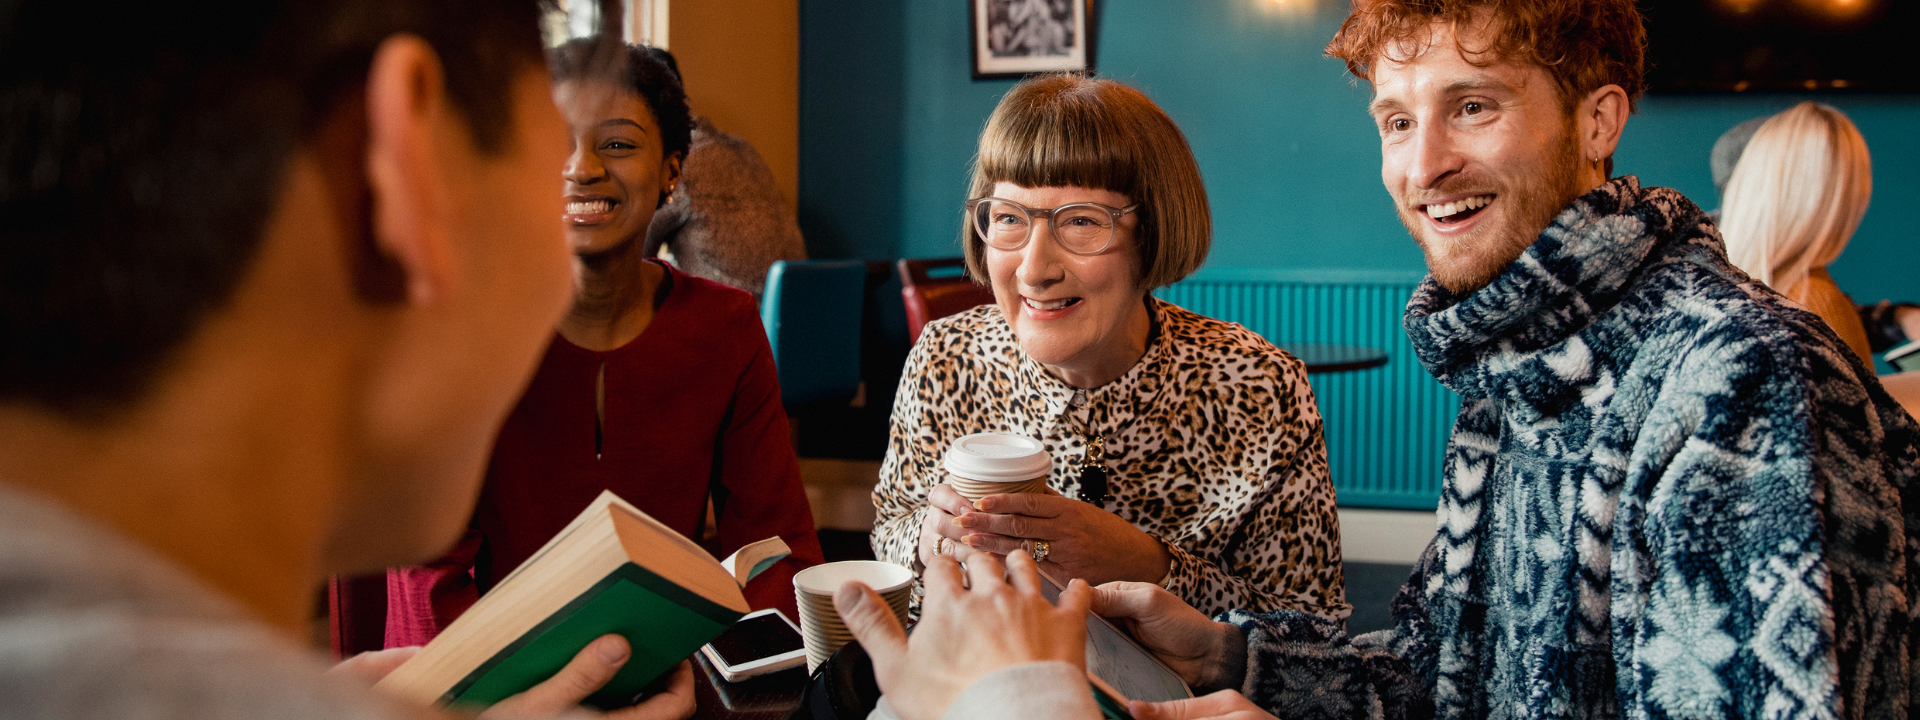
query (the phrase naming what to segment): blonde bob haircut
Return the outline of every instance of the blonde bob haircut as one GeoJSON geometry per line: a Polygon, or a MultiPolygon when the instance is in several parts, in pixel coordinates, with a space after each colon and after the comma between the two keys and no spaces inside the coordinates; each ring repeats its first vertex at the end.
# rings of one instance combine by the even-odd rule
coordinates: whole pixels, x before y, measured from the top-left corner
{"type": "MultiPolygon", "coordinates": [[[[1137,89],[1115,81],[1068,74],[1042,76],[1022,82],[1004,95],[981,133],[968,198],[988,197],[996,183],[1005,182],[1027,188],[1072,186],[1113,191],[1140,205],[1135,247],[1142,288],[1149,290],[1174,283],[1200,268],[1209,252],[1211,235],[1210,210],[1201,174],[1183,133],[1159,107],[1137,89]]],[[[990,285],[985,263],[985,245],[963,215],[961,237],[968,272],[975,281],[990,285]]]]}
{"type": "Polygon", "coordinates": [[[1746,146],[1727,184],[1720,227],[1730,260],[1743,271],[1791,299],[1804,304],[1810,299],[1812,274],[1839,258],[1868,208],[1872,188],[1871,161],[1863,136],[1842,112],[1824,104],[1804,102],[1765,121],[1746,146]]]}

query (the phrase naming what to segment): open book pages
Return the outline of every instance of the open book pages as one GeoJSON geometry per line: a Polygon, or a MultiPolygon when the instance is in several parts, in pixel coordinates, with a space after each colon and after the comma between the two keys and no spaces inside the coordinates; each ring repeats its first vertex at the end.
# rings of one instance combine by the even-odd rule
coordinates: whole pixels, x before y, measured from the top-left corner
{"type": "Polygon", "coordinates": [[[791,554],[791,550],[780,537],[775,536],[744,546],[721,562],[721,567],[736,579],[737,584],[744,587],[750,580],[791,554]]]}

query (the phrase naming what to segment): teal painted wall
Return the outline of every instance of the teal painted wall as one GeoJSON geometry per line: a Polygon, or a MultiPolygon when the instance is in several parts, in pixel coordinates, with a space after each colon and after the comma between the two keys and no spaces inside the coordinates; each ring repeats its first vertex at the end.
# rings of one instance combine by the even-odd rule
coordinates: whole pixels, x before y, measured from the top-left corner
{"type": "MultiPolygon", "coordinates": [[[[1207,181],[1217,229],[1210,267],[1341,268],[1418,270],[1421,256],[1394,216],[1379,179],[1377,140],[1363,112],[1367,91],[1351,83],[1339,62],[1320,55],[1338,25],[1345,2],[1320,0],[1321,12],[1305,17],[1280,15],[1267,0],[1100,0],[1097,64],[1100,74],[1136,85],[1161,104],[1188,134],[1207,181]]],[[[814,256],[884,258],[957,254],[958,211],[976,136],[998,98],[1013,82],[970,80],[966,4],[960,0],[802,0],[800,215],[814,256]]],[[[1859,299],[1920,298],[1912,272],[1920,266],[1920,224],[1913,219],[1920,189],[1920,96],[1821,97],[1852,115],[1875,154],[1874,205],[1833,275],[1859,299]]],[[[1718,204],[1706,163],[1711,143],[1723,130],[1747,118],[1778,111],[1801,98],[1786,96],[1650,97],[1631,121],[1616,162],[1616,172],[1637,174],[1647,183],[1675,187],[1708,208],[1718,204]]]]}

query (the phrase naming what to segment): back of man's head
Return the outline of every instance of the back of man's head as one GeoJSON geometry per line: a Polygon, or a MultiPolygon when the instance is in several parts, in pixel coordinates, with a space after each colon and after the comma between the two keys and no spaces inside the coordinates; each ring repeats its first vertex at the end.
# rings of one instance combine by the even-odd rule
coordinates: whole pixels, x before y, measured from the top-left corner
{"type": "Polygon", "coordinates": [[[452,108],[465,119],[481,152],[496,152],[508,141],[509,87],[515,72],[541,60],[537,0],[227,0],[186,5],[127,0],[77,5],[56,0],[0,1],[0,171],[0,403],[30,405],[81,420],[103,418],[137,400],[206,317],[231,297],[255,254],[289,159],[330,114],[353,106],[378,43],[397,32],[424,37],[440,55],[452,108]]]}
{"type": "Polygon", "coordinates": [[[1493,39],[1490,47],[1458,48],[1471,57],[1491,50],[1490,61],[1517,61],[1542,66],[1558,85],[1559,95],[1569,111],[1590,92],[1608,85],[1619,85],[1633,104],[1644,93],[1645,30],[1633,0],[1355,0],[1352,11],[1326,49],[1328,55],[1345,61],[1353,76],[1371,81],[1373,67],[1383,59],[1402,61],[1429,49],[1421,44],[1435,23],[1455,27],[1455,39],[1473,35],[1459,31],[1485,22],[1487,32],[1478,36],[1493,39]]]}

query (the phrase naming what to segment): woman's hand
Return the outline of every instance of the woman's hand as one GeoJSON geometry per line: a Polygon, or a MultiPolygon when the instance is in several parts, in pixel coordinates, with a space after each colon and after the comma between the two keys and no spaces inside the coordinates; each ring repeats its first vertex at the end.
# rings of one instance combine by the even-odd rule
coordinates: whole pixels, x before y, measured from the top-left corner
{"type": "Polygon", "coordinates": [[[974,512],[970,502],[947,484],[943,483],[930,490],[928,497],[928,509],[922,522],[918,551],[919,560],[923,566],[931,565],[935,556],[945,554],[963,563],[975,552],[962,541],[969,531],[954,522],[957,517],[974,512]]]}
{"type": "Polygon", "coordinates": [[[1031,540],[1047,541],[1049,550],[1044,561],[1059,566],[1065,578],[1079,578],[1096,585],[1114,581],[1159,582],[1169,571],[1172,556],[1159,541],[1120,517],[1096,506],[1055,494],[1020,493],[987,496],[972,505],[973,512],[958,514],[954,523],[967,533],[960,539],[969,548],[1004,556],[1018,548],[1034,552],[1031,540]]]}
{"type": "Polygon", "coordinates": [[[863,583],[850,582],[835,592],[835,608],[872,659],[877,682],[897,713],[909,720],[937,719],[972,682],[1003,667],[1043,661],[1060,661],[1085,668],[1085,618],[1091,590],[1084,582],[1071,582],[1061,594],[1057,608],[1043,597],[1035,564],[1025,553],[1015,552],[1004,566],[992,555],[980,554],[964,568],[947,556],[935,556],[923,572],[926,590],[921,619],[910,639],[883,599],[863,583]]]}

